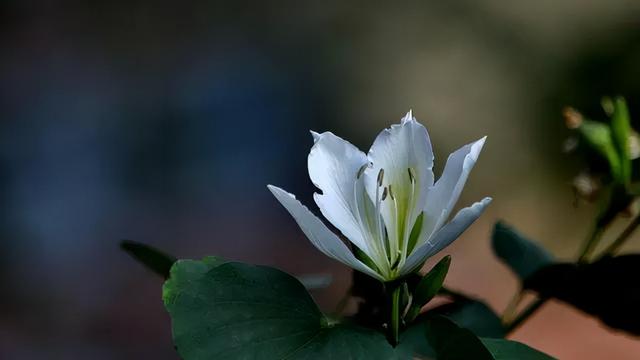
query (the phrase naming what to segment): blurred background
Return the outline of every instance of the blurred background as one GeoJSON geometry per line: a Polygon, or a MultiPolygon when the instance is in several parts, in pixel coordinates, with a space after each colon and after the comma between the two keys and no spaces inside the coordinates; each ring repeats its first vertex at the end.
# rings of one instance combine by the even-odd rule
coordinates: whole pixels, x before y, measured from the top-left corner
{"type": "MultiPolygon", "coordinates": [[[[629,100],[632,117],[640,118],[640,2],[619,0],[470,1],[385,3],[336,1],[312,2],[232,2],[5,0],[0,4],[0,107],[0,359],[178,359],[171,344],[169,319],[161,304],[161,281],[118,249],[121,238],[145,242],[185,259],[213,255],[274,266],[296,274],[332,273],[333,285],[313,294],[323,307],[331,310],[350,282],[349,270],[317,252],[265,187],[269,182],[286,188],[311,206],[314,189],[307,176],[306,159],[312,140],[308,130],[333,131],[366,151],[379,130],[397,121],[410,109],[428,127],[436,153],[436,174],[450,151],[488,134],[488,141],[458,206],[465,206],[488,194],[495,199],[487,212],[446,252],[454,255],[448,285],[486,299],[496,311],[502,311],[516,289],[516,278],[491,254],[489,238],[494,221],[502,218],[564,259],[574,258],[594,216],[594,206],[575,204],[570,182],[582,164],[561,152],[566,133],[560,113],[568,104],[598,118],[600,96],[621,94],[629,100]]],[[[550,302],[512,337],[563,359],[635,359],[640,351],[640,341],[604,328],[600,323],[558,302],[550,302]]],[[[640,237],[629,246],[640,249],[640,237]]]]}

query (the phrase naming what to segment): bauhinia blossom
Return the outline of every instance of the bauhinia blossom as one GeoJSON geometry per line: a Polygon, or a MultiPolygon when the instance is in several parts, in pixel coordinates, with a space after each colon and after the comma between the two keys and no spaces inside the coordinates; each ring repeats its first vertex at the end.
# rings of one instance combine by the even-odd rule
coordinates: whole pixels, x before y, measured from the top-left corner
{"type": "Polygon", "coordinates": [[[308,157],[308,169],[311,180],[322,193],[314,193],[314,199],[324,217],[352,243],[352,250],[316,216],[293,195],[275,186],[268,185],[269,189],[293,217],[310,241],[323,253],[355,269],[382,281],[390,281],[419,270],[426,260],[449,245],[475,221],[492,199],[488,197],[461,210],[447,222],[484,144],[486,137],[462,147],[450,155],[440,178],[434,184],[433,164],[434,158],[427,130],[409,112],[400,122],[382,131],[375,140],[367,155],[353,145],[330,132],[312,133],[315,142],[308,157]]]}

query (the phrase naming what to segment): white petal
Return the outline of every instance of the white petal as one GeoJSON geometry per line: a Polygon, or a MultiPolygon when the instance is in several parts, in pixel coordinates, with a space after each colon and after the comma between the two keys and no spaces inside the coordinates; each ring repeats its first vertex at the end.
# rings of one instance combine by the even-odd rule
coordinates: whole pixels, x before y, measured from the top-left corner
{"type": "Polygon", "coordinates": [[[425,209],[425,221],[423,229],[425,232],[423,239],[427,238],[440,228],[449,217],[463,189],[470,172],[475,164],[485,142],[486,136],[477,141],[466,145],[457,150],[448,157],[445,167],[441,176],[429,192],[428,200],[425,209]]]}
{"type": "Polygon", "coordinates": [[[318,133],[314,131],[310,131],[312,135],[314,142],[315,143],[321,138],[321,134],[318,133]]]}
{"type": "Polygon", "coordinates": [[[382,281],[384,279],[373,270],[357,259],[344,243],[332,232],[328,229],[324,223],[296,199],[295,196],[275,186],[269,185],[267,187],[292,216],[313,245],[326,255],[339,261],[346,265],[382,281]]]}
{"type": "Polygon", "coordinates": [[[324,216],[328,220],[337,228],[355,245],[372,259],[376,258],[374,250],[366,239],[369,239],[367,221],[362,221],[358,207],[356,189],[356,181],[358,172],[368,161],[366,155],[348,142],[329,132],[321,134],[314,134],[315,142],[308,157],[308,168],[310,177],[315,186],[322,190],[322,194],[314,193],[314,199],[324,216]]]}
{"type": "Polygon", "coordinates": [[[396,124],[382,131],[375,140],[368,155],[373,166],[365,171],[367,191],[372,200],[376,201],[376,191],[380,195],[377,180],[380,170],[384,169],[383,187],[390,184],[398,204],[399,221],[404,221],[404,224],[396,224],[395,205],[390,199],[382,203],[381,212],[388,230],[391,246],[397,250],[399,242],[406,240],[417,217],[424,208],[427,194],[427,189],[433,185],[433,153],[428,133],[425,127],[416,121],[410,112],[402,119],[401,124],[396,124]],[[415,179],[415,183],[413,195],[411,194],[412,188],[411,178],[409,172],[410,167],[415,179]],[[403,238],[399,239],[400,234],[403,238]]]}
{"type": "Polygon", "coordinates": [[[426,242],[414,250],[405,263],[400,275],[405,275],[414,271],[419,267],[430,257],[434,255],[449,245],[463,233],[482,213],[492,200],[491,198],[487,197],[482,200],[473,204],[472,206],[461,209],[455,216],[452,221],[445,225],[440,229],[426,242]]]}

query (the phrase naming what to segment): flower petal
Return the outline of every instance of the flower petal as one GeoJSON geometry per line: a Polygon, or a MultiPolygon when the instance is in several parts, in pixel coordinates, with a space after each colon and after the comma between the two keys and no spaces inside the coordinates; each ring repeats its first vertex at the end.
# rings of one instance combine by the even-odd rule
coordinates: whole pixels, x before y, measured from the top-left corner
{"type": "Polygon", "coordinates": [[[307,207],[303,205],[291,194],[276,186],[268,185],[267,187],[292,216],[313,245],[326,255],[339,261],[346,265],[382,281],[383,279],[380,275],[356,258],[346,245],[332,232],[326,226],[323,222],[310,211],[307,207]]]}
{"type": "Polygon", "coordinates": [[[433,153],[428,133],[425,127],[416,121],[410,112],[402,119],[401,124],[393,125],[389,128],[382,131],[375,140],[367,156],[373,165],[365,171],[367,191],[374,204],[382,191],[378,183],[378,176],[382,168],[384,172],[382,187],[391,185],[396,202],[389,200],[381,203],[381,212],[389,234],[389,240],[393,253],[402,247],[401,242],[408,241],[409,233],[418,216],[425,206],[428,188],[432,186],[434,181],[433,168],[433,153]]]}
{"type": "Polygon", "coordinates": [[[482,200],[473,204],[472,206],[461,209],[455,216],[452,221],[445,225],[440,229],[428,240],[412,252],[405,263],[401,272],[401,276],[408,274],[414,271],[419,267],[430,257],[434,255],[449,245],[463,233],[482,213],[492,200],[489,196],[482,200]]]}
{"type": "Polygon", "coordinates": [[[312,132],[315,142],[308,157],[308,168],[310,177],[315,186],[322,190],[322,194],[314,193],[314,199],[325,218],[341,231],[343,235],[367,255],[375,259],[375,253],[371,245],[366,239],[370,237],[367,219],[362,219],[358,206],[358,197],[355,191],[364,191],[357,188],[356,182],[358,173],[363,166],[368,163],[367,156],[353,145],[330,132],[319,134],[312,132]]]}
{"type": "Polygon", "coordinates": [[[486,136],[474,142],[466,145],[450,154],[442,174],[433,187],[429,192],[428,199],[425,209],[425,223],[423,229],[425,233],[422,239],[426,239],[438,230],[449,217],[463,189],[470,172],[475,164],[486,140],[486,136]]]}

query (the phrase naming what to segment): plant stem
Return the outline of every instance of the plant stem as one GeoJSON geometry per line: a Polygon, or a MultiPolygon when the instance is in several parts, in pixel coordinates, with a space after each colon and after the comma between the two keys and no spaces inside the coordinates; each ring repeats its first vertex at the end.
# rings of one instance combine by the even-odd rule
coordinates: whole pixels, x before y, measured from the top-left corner
{"type": "Polygon", "coordinates": [[[399,340],[400,318],[400,305],[402,286],[395,286],[391,294],[391,315],[390,313],[389,339],[390,343],[394,346],[398,345],[399,340]]]}
{"type": "MultiPolygon", "coordinates": [[[[582,251],[578,258],[577,263],[582,264],[588,262],[589,256],[599,241],[605,230],[608,224],[600,224],[598,221],[589,235],[582,251]]],[[[549,298],[539,298],[524,309],[514,320],[507,323],[506,328],[507,334],[513,331],[537,311],[549,298]]],[[[633,220],[638,223],[629,231],[629,235],[640,223],[640,217],[633,220]]],[[[521,296],[523,290],[520,290],[520,294],[516,295],[516,299],[521,296]]]]}
{"type": "Polygon", "coordinates": [[[587,239],[581,253],[578,258],[577,263],[587,263],[590,256],[602,235],[604,233],[605,227],[596,225],[590,235],[587,239]]]}
{"type": "Polygon", "coordinates": [[[632,234],[640,225],[640,214],[634,218],[617,238],[605,249],[599,257],[600,258],[613,254],[618,251],[621,246],[629,239],[632,234]]]}
{"type": "Polygon", "coordinates": [[[548,299],[544,298],[539,298],[529,305],[512,321],[506,326],[506,332],[509,333],[513,331],[538,310],[548,299]]]}
{"type": "Polygon", "coordinates": [[[515,294],[509,303],[504,311],[502,316],[502,320],[503,324],[510,324],[516,313],[518,307],[522,301],[524,296],[522,290],[521,290],[515,294]]]}

